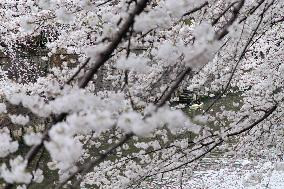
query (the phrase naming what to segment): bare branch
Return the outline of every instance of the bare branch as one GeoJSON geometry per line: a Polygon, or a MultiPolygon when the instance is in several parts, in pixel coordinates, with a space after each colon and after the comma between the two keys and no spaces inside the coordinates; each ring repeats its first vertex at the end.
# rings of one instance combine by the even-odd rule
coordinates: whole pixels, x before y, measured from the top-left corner
{"type": "Polygon", "coordinates": [[[209,4],[208,1],[205,1],[204,3],[199,6],[194,8],[188,12],[184,13],[182,17],[187,16],[196,12],[200,10],[204,7],[208,5],[209,4]]]}

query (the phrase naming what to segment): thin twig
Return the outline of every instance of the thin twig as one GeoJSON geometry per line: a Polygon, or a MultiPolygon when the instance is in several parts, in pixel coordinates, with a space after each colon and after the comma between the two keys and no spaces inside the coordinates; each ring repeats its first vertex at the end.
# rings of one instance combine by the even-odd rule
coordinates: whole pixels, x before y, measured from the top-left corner
{"type": "Polygon", "coordinates": [[[80,72],[82,69],[86,67],[86,66],[89,62],[91,58],[90,57],[85,60],[85,61],[78,69],[68,80],[67,82],[66,80],[66,85],[69,85],[75,78],[80,72]]]}

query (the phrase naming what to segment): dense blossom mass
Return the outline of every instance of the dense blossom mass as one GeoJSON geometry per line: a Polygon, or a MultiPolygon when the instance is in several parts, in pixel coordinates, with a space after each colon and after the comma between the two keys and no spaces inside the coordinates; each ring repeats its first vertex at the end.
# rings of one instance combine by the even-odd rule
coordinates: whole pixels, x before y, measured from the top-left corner
{"type": "MultiPolygon", "coordinates": [[[[0,183],[7,189],[36,187],[48,180],[48,188],[78,187],[105,188],[141,188],[146,187],[155,180],[167,177],[178,179],[185,173],[191,174],[198,165],[199,160],[216,150],[220,150],[226,155],[238,158],[242,157],[274,162],[278,171],[284,170],[280,162],[283,157],[283,122],[284,44],[284,0],[80,0],[0,0],[0,47],[1,59],[0,80],[1,97],[0,110],[1,116],[0,139],[0,183]],[[198,97],[206,97],[212,99],[205,109],[189,116],[183,110],[184,105],[175,103],[179,94],[185,89],[192,92],[198,97]],[[216,106],[223,99],[231,104],[230,109],[224,104],[216,106]],[[36,62],[31,60],[30,56],[37,56],[36,62]],[[57,176],[49,178],[50,171],[57,176]],[[19,136],[15,136],[15,129],[20,132],[19,136]],[[233,96],[238,95],[237,100],[233,96]]],[[[261,184],[260,180],[252,185],[261,184]]]]}

